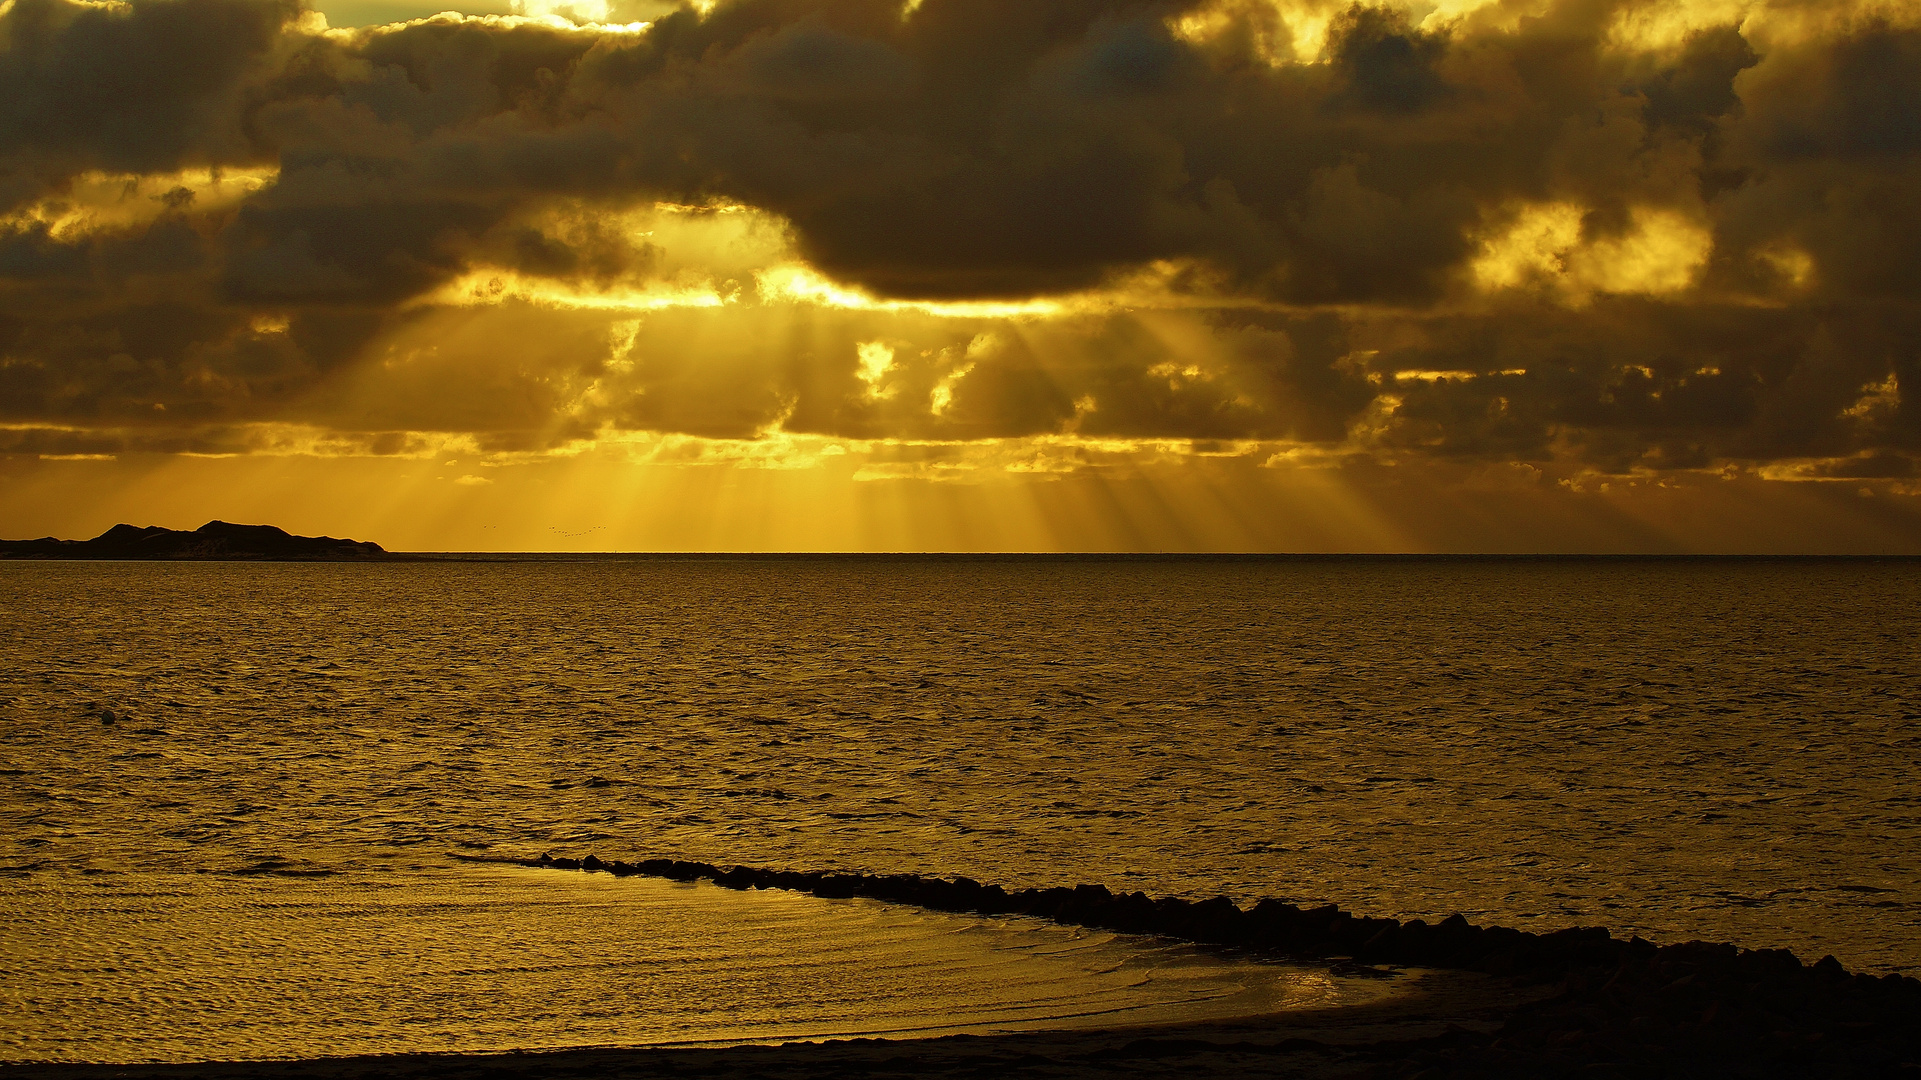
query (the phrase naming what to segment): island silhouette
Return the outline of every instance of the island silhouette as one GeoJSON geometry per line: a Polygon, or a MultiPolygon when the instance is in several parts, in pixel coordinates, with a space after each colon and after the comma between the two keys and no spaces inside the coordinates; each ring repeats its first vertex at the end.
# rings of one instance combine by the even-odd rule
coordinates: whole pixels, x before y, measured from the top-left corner
{"type": "Polygon", "coordinates": [[[65,540],[50,537],[16,541],[0,541],[0,558],[27,559],[167,560],[271,560],[286,561],[363,560],[389,557],[387,552],[377,543],[327,537],[298,536],[272,525],[244,525],[215,520],[190,531],[151,526],[118,525],[89,540],[65,540]]]}

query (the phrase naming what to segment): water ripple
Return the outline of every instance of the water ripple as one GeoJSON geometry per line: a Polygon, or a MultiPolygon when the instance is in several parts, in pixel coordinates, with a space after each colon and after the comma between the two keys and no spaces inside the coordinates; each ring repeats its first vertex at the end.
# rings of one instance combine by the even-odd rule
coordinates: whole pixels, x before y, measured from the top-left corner
{"type": "Polygon", "coordinates": [[[1536,929],[1595,922],[1658,939],[1712,938],[1788,947],[1870,969],[1911,968],[1921,956],[1921,884],[1912,764],[1921,745],[1921,569],[1902,564],[1447,565],[689,561],[463,565],[0,565],[0,799],[0,892],[49,875],[235,872],[270,858],[352,874],[416,872],[452,849],[526,854],[548,846],[777,865],[962,874],[1013,886],[1091,881],[1158,894],[1268,896],[1431,920],[1449,913],[1536,929]]]}

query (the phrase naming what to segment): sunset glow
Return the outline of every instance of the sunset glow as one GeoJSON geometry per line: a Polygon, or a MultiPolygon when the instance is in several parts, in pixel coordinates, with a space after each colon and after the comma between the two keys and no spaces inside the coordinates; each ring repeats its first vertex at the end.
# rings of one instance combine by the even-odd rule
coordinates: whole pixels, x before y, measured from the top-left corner
{"type": "MultiPolygon", "coordinates": [[[[1819,500],[1820,529],[1769,528],[1768,550],[1907,550],[1921,543],[1912,335],[1908,190],[1921,165],[1900,118],[1851,105],[1921,79],[1915,5],[1876,0],[1813,7],[1738,0],[1400,4],[1227,0],[998,30],[983,92],[942,58],[974,47],[953,15],[971,0],[836,0],[797,22],[749,7],[587,0],[446,12],[346,3],[285,11],[244,0],[151,0],[167,18],[236,18],[204,72],[155,68],[140,113],[69,95],[21,122],[0,193],[0,526],[10,534],[85,533],[143,514],[171,524],[250,513],[247,491],[297,473],[301,492],[378,486],[411,494],[339,500],[326,527],[435,547],[542,546],[517,522],[560,508],[605,524],[595,543],[753,547],[1089,547],[1506,549],[1521,536],[1559,550],[1741,547],[1744,525],[1819,500]],[[748,488],[826,508],[754,526],[748,488]],[[1545,41],[1581,61],[1527,66],[1545,41]],[[442,508],[404,526],[377,506],[442,508]],[[707,516],[698,531],[622,525],[707,516]],[[1654,532],[1588,531],[1626,514],[1654,532]],[[1172,532],[1134,518],[1181,509],[1172,532]]],[[[51,34],[147,33],[148,7],[42,0],[51,34]]],[[[0,41],[23,41],[25,9],[8,0],[0,41]]]]}

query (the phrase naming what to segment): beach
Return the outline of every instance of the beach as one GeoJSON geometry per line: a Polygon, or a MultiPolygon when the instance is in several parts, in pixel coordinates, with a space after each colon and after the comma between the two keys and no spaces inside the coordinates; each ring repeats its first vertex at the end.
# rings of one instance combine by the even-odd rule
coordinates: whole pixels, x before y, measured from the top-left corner
{"type": "Polygon", "coordinates": [[[1090,1068],[1151,1031],[1177,1072],[1435,1067],[1450,1053],[1462,1069],[1629,1068],[1888,1070],[1910,1061],[1917,904],[1911,686],[1919,579],[1907,565],[657,559],[510,563],[5,564],[1,632],[0,905],[0,1056],[15,1073],[198,1069],[204,1061],[365,1061],[374,1072],[507,1053],[542,1070],[611,1053],[636,1069],[840,1069],[832,1054],[884,1062],[910,1044],[957,1071],[1013,1072],[1068,1058],[1090,1068]],[[1411,1002],[1458,977],[1491,998],[1423,1013],[1411,1002]],[[1375,1046],[1332,1054],[1287,1040],[1375,1046]],[[693,1045],[801,1043],[792,1052],[693,1045]],[[1285,1050],[1208,1049],[1262,1041],[1285,1050]]]}
{"type": "Polygon", "coordinates": [[[410,1054],[138,1065],[0,1064],[6,1080],[592,1080],[630,1077],[669,1080],[827,1080],[846,1077],[911,1080],[974,1080],[986,1077],[1080,1080],[1116,1076],[1159,1078],[1241,1077],[1280,1080],[1351,1080],[1422,1077],[1797,1077],[1913,1077],[1921,1074],[1921,1008],[1912,994],[1893,1012],[1841,1019],[1724,1008],[1726,988],[1704,979],[1700,989],[1714,999],[1706,1012],[1655,1019],[1641,1012],[1675,1003],[1605,985],[1606,972],[1578,973],[1555,982],[1429,971],[1402,994],[1370,1006],[1300,1011],[1228,1022],[903,1040],[862,1039],[703,1048],[589,1048],[480,1054],[410,1054]]]}
{"type": "MultiPolygon", "coordinates": [[[[1187,948],[1186,968],[1216,958],[1214,972],[1251,984],[1267,976],[1298,987],[1294,994],[1202,993],[1172,1004],[1152,971],[1131,987],[1158,986],[1155,1008],[1109,997],[1091,1014],[1050,998],[1052,1014],[1021,1013],[1019,990],[1000,1000],[999,1020],[938,1015],[962,997],[923,997],[921,1031],[896,1029],[887,1037],[772,1038],[743,1028],[724,1035],[710,1018],[701,1038],[644,1045],[585,1045],[472,1052],[333,1054],[323,1044],[348,1032],[341,1018],[317,1017],[305,1054],[253,1053],[204,1060],[20,1061],[0,1065],[0,1077],[40,1080],[172,1080],[258,1077],[291,1080],[545,1080],[576,1077],[764,1077],[793,1080],[835,1077],[1189,1077],[1614,1076],[1840,1077],[1921,1075],[1921,980],[1846,972],[1831,956],[1809,966],[1785,951],[1700,942],[1665,945],[1615,938],[1599,928],[1542,935],[1451,920],[1437,927],[1266,902],[1245,911],[1223,898],[1202,903],[1111,894],[1097,886],[1012,892],[962,879],[802,873],[657,860],[633,862],[543,857],[530,866],[561,875],[678,880],[682,890],[672,901],[738,920],[726,897],[798,896],[878,911],[954,912],[1004,920],[966,929],[1013,938],[1016,919],[1042,920],[1072,930],[1107,927],[1133,932],[1096,943],[1093,968],[1124,950],[1187,948]],[[1208,1014],[1216,1017],[1180,1023],[1125,1023],[1125,1016],[1208,1014]]],[[[111,1030],[94,1033],[95,1052],[119,1052],[111,1030]]],[[[1037,969],[1002,966],[994,974],[1017,980],[1037,969]]],[[[915,941],[897,937],[891,950],[911,954],[915,941]]],[[[599,988],[600,1000],[620,1000],[618,985],[599,988]]],[[[1041,944],[1041,955],[1058,953],[1063,939],[1041,944]]],[[[856,1015],[841,1023],[879,1024],[879,1019],[856,1015]]]]}
{"type": "Polygon", "coordinates": [[[1447,1053],[1461,1036],[1484,1037],[1517,1004],[1539,997],[1545,989],[1484,978],[1435,976],[1423,990],[1380,1005],[1354,1010],[1311,1011],[1233,1022],[1068,1032],[1036,1032],[990,1036],[959,1035],[919,1040],[848,1040],[718,1048],[604,1048],[478,1055],[386,1055],[322,1059],[133,1066],[67,1065],[0,1066],[0,1077],[45,1080],[372,1080],[565,1080],[576,1077],[764,1077],[773,1080],[825,1080],[830,1077],[899,1077],[960,1078],[996,1075],[1071,1078],[1113,1075],[1339,1078],[1381,1075],[1381,1070],[1447,1053]]]}

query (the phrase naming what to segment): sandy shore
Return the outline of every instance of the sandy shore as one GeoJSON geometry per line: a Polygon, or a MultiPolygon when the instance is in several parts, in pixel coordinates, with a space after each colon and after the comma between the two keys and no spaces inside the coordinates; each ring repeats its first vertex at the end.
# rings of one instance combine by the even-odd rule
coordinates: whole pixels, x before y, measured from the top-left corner
{"type": "Polygon", "coordinates": [[[542,858],[538,866],[711,881],[734,890],[781,888],[827,896],[861,896],[950,910],[1014,911],[1064,922],[1251,948],[1301,962],[1316,955],[1335,972],[1395,969],[1395,992],[1376,1000],[1174,1026],[708,1047],[609,1047],[491,1053],[342,1056],[299,1060],[136,1065],[0,1064],[0,1080],[300,1080],[515,1080],[636,1077],[798,1080],[907,1077],[1000,1080],[1011,1078],[1174,1077],[1333,1078],[1538,1077],[1921,1078],[1921,981],[1848,972],[1830,956],[1810,966],[1786,952],[1696,941],[1662,946],[1589,928],[1538,935],[1451,919],[1433,927],[1263,901],[1245,912],[1223,898],[1201,902],[1112,895],[1097,887],[1007,892],[960,879],[804,874],[688,863],[630,864],[542,858]]]}
{"type": "Polygon", "coordinates": [[[487,1054],[407,1054],[282,1061],[136,1065],[52,1064],[0,1065],[5,1080],[241,1080],[533,1080],[539,1078],[695,1077],[824,1080],[830,1077],[1175,1077],[1338,1078],[1395,1075],[1462,1041],[1484,1045],[1516,1009],[1560,992],[1561,988],[1471,973],[1421,970],[1408,973],[1407,992],[1369,1006],[1293,1012],[1232,1022],[1090,1031],[951,1036],[916,1040],[867,1039],[711,1048],[595,1048],[487,1054]]]}
{"type": "Polygon", "coordinates": [[[1581,1077],[1586,1078],[1921,1078],[1921,1008],[1851,993],[1845,980],[1815,999],[1785,1000],[1761,983],[1724,981],[1703,967],[1684,974],[1671,963],[1652,973],[1658,986],[1650,991],[1647,971],[1573,970],[1558,982],[1437,969],[1407,972],[1407,992],[1376,1004],[1289,1012],[1234,1021],[1168,1026],[890,1040],[862,1039],[757,1046],[592,1048],[463,1054],[407,1054],[289,1060],[161,1064],[0,1064],[0,1080],[617,1080],[621,1078],[815,1080],[842,1078],[966,1080],[1090,1080],[1097,1077],[1235,1078],[1316,1080],[1581,1077]]]}

